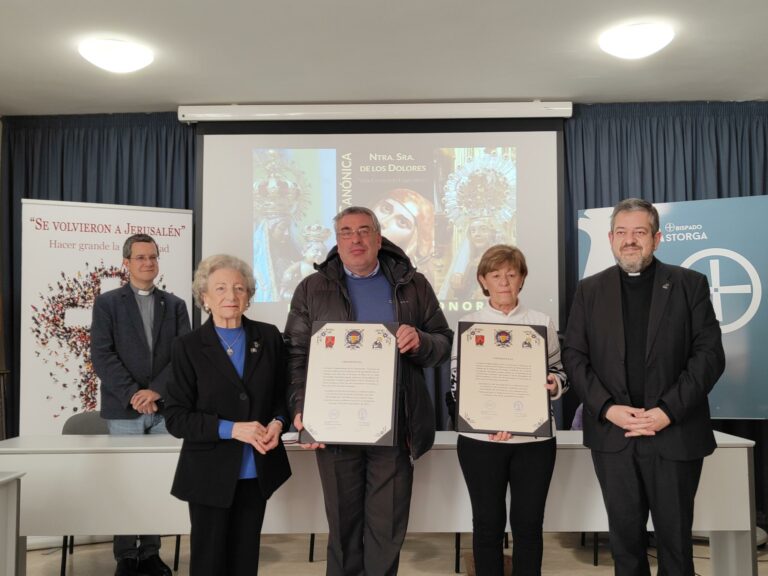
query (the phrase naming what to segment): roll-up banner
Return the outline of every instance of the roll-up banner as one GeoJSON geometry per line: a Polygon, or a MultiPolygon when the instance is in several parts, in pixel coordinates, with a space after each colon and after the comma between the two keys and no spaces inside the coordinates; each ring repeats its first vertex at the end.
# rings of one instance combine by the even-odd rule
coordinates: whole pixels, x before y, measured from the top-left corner
{"type": "Polygon", "coordinates": [[[118,287],[128,281],[127,271],[122,265],[123,242],[132,234],[145,233],[156,239],[160,254],[160,273],[155,282],[157,286],[182,298],[191,312],[191,281],[193,236],[192,211],[84,203],[22,200],[22,295],[20,383],[20,431],[21,435],[40,434],[59,434],[67,417],[79,412],[97,410],[99,406],[99,381],[93,371],[90,356],[90,329],[93,301],[98,294],[118,287]]]}
{"type": "MultiPolygon", "coordinates": [[[[699,271],[708,277],[712,302],[722,330],[726,359],[726,370],[708,397],[712,414],[715,418],[764,419],[768,417],[768,356],[765,352],[765,344],[768,340],[768,316],[761,280],[768,272],[768,228],[764,220],[768,211],[768,196],[749,197],[654,204],[659,213],[662,240],[655,254],[659,260],[699,271]]],[[[612,208],[602,208],[579,211],[579,277],[586,277],[615,264],[608,237],[612,208]]]]}

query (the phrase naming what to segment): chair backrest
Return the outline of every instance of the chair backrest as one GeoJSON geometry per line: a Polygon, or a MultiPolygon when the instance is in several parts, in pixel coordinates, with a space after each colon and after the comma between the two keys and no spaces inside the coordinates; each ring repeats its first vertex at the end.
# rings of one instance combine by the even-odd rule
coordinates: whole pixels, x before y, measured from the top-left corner
{"type": "Polygon", "coordinates": [[[88,411],[75,414],[69,417],[66,421],[62,429],[62,435],[95,435],[108,434],[109,432],[106,420],[102,419],[98,411],[88,411]]]}
{"type": "Polygon", "coordinates": [[[571,430],[583,430],[583,403],[578,406],[576,410],[572,421],[571,430]]]}

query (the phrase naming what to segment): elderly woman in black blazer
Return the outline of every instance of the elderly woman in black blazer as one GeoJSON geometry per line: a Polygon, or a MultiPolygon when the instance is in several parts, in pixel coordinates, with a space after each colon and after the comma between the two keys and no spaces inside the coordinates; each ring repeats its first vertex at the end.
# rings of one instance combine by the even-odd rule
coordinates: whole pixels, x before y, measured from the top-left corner
{"type": "Polygon", "coordinates": [[[276,326],[250,320],[243,315],[255,291],[253,275],[249,265],[233,256],[217,255],[202,260],[195,274],[192,293],[197,305],[211,315],[205,324],[175,341],[172,353],[173,378],[168,385],[165,413],[167,428],[172,435],[184,439],[172,489],[173,495],[189,503],[191,526],[190,576],[253,576],[258,569],[260,535],[267,499],[292,474],[280,437],[287,418],[284,403],[284,350],[281,336],[276,326]]]}

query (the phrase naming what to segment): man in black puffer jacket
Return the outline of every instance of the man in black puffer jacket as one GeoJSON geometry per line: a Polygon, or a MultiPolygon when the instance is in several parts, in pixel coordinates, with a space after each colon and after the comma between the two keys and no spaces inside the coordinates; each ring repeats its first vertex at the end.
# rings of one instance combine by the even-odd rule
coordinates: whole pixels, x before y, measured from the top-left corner
{"type": "Polygon", "coordinates": [[[323,489],[329,529],[327,572],[328,576],[388,575],[397,573],[399,554],[407,529],[413,473],[412,462],[432,447],[435,433],[435,412],[424,378],[423,368],[434,367],[449,359],[453,335],[441,310],[433,289],[423,275],[415,270],[402,250],[381,236],[379,221],[368,208],[349,207],[334,218],[337,243],[323,263],[315,266],[317,271],[303,280],[294,292],[285,332],[289,356],[288,403],[297,429],[301,430],[309,346],[313,321],[398,322],[396,341],[400,353],[398,383],[399,410],[396,446],[330,445],[317,451],[317,461],[323,489]]]}

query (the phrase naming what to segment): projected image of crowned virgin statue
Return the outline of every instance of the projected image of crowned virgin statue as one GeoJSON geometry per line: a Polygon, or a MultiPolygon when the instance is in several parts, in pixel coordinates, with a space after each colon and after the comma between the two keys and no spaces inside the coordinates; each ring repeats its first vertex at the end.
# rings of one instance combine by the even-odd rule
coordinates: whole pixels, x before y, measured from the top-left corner
{"type": "Polygon", "coordinates": [[[516,155],[514,147],[494,148],[454,148],[441,150],[441,164],[452,169],[444,186],[444,212],[452,226],[449,237],[438,243],[450,264],[444,272],[438,294],[440,301],[482,301],[483,297],[475,274],[480,258],[487,248],[498,243],[516,244],[516,218],[517,206],[516,155]]]}
{"type": "Polygon", "coordinates": [[[255,302],[272,302],[289,301],[295,288],[303,277],[313,272],[313,264],[323,260],[328,249],[326,242],[330,236],[330,229],[323,224],[323,198],[332,198],[327,210],[335,210],[333,179],[324,178],[322,167],[335,163],[335,151],[324,149],[258,149],[253,152],[253,264],[256,285],[255,302]],[[331,195],[321,193],[329,186],[331,195]]]}

